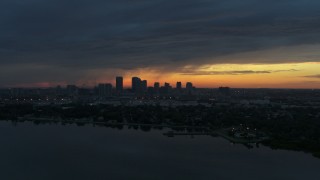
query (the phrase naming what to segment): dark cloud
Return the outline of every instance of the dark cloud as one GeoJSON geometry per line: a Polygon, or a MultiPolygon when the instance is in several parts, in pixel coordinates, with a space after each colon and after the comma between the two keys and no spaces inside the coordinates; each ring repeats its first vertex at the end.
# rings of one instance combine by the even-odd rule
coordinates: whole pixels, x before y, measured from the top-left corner
{"type": "Polygon", "coordinates": [[[230,71],[214,71],[196,70],[192,70],[188,69],[190,70],[185,70],[180,74],[185,75],[238,75],[255,74],[267,74],[281,72],[291,72],[300,71],[295,69],[283,70],[266,70],[260,71],[248,70],[230,71]]]}
{"type": "Polygon", "coordinates": [[[237,75],[254,74],[268,74],[272,72],[268,71],[257,71],[247,70],[244,70],[240,71],[200,71],[188,72],[184,72],[180,74],[187,75],[237,75]]]}
{"type": "Polygon", "coordinates": [[[289,69],[287,70],[275,70],[271,72],[296,72],[301,70],[293,69],[289,69]]]}
{"type": "MultiPolygon", "coordinates": [[[[267,1],[255,0],[187,0],[183,1],[165,0],[71,0],[1,0],[0,9],[0,70],[10,66],[15,74],[9,72],[0,78],[0,85],[10,76],[22,76],[17,70],[24,65],[34,64],[47,68],[37,72],[42,72],[49,68],[53,71],[60,71],[59,67],[65,69],[65,78],[70,79],[79,78],[88,71],[101,68],[110,69],[132,69],[148,67],[164,67],[168,71],[174,71],[186,65],[194,65],[228,63],[277,63],[294,61],[301,62],[305,61],[304,57],[293,59],[273,59],[261,60],[252,58],[230,59],[222,58],[226,56],[231,56],[239,53],[261,51],[279,47],[285,47],[316,44],[320,42],[320,0],[271,0],[267,1]]],[[[33,79],[26,74],[32,73],[32,68],[26,68],[23,78],[33,79]]],[[[41,78],[53,79],[52,73],[44,73],[41,78]]]]}
{"type": "Polygon", "coordinates": [[[320,74],[314,74],[316,75],[311,75],[305,76],[303,77],[312,78],[320,78],[320,74]]]}

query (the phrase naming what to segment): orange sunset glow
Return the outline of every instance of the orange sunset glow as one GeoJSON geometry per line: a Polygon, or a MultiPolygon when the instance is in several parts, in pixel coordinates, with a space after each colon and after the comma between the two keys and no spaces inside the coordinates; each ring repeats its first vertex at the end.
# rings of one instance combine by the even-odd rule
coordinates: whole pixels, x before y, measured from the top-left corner
{"type": "MultiPolygon", "coordinates": [[[[213,88],[221,86],[229,86],[239,88],[271,88],[269,87],[278,88],[320,88],[320,79],[311,75],[317,74],[320,68],[320,63],[308,62],[310,63],[297,63],[275,64],[230,64],[210,65],[206,65],[195,68],[194,66],[190,72],[190,67],[187,66],[179,70],[180,72],[173,73],[171,72],[161,72],[161,70],[153,69],[141,69],[127,72],[124,76],[124,86],[128,88],[131,87],[131,77],[136,76],[148,80],[148,86],[153,86],[154,81],[163,84],[167,82],[174,86],[177,81],[181,81],[184,86],[186,82],[193,82],[196,87],[207,88],[213,88]]],[[[114,83],[114,81],[101,79],[100,81],[106,82],[110,81],[114,83]]]]}

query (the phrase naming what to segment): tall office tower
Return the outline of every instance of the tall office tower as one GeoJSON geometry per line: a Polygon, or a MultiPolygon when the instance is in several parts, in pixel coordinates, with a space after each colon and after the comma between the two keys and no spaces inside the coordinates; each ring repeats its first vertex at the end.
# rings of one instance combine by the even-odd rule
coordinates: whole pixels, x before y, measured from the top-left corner
{"type": "Polygon", "coordinates": [[[141,87],[141,79],[138,77],[132,77],[132,91],[136,93],[138,93],[140,91],[141,87]]]}
{"type": "Polygon", "coordinates": [[[181,82],[177,82],[176,84],[176,88],[177,90],[181,90],[182,88],[182,83],[181,82]]]}
{"type": "Polygon", "coordinates": [[[187,82],[186,85],[186,87],[187,93],[191,94],[193,90],[193,84],[191,82],[187,82]]]}
{"type": "Polygon", "coordinates": [[[143,92],[147,92],[147,80],[143,80],[142,82],[141,80],[141,91],[143,92]]]}
{"type": "Polygon", "coordinates": [[[159,82],[155,82],[154,85],[154,89],[159,89],[160,87],[160,83],[159,82]]]}
{"type": "Polygon", "coordinates": [[[123,90],[123,77],[119,76],[117,77],[116,78],[116,91],[118,92],[122,92],[123,90]]]}
{"type": "Polygon", "coordinates": [[[192,89],[193,88],[193,84],[191,82],[187,82],[186,85],[186,89],[192,89]]]}
{"type": "Polygon", "coordinates": [[[154,85],[154,92],[155,94],[159,94],[160,87],[160,83],[159,82],[155,82],[154,85]]]}
{"type": "Polygon", "coordinates": [[[161,88],[161,94],[166,94],[170,93],[170,92],[172,88],[172,86],[170,86],[170,84],[166,82],[165,81],[164,87],[161,88]]]}

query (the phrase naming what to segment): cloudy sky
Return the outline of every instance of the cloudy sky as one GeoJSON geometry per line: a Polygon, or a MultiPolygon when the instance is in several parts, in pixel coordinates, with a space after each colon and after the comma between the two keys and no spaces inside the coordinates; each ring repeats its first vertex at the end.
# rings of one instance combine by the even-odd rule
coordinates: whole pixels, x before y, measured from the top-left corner
{"type": "Polygon", "coordinates": [[[126,84],[129,85],[131,76],[138,76],[149,80],[149,84],[155,81],[167,82],[184,81],[193,81],[196,86],[203,87],[216,87],[222,85],[226,85],[234,87],[261,87],[320,88],[320,0],[186,0],[182,1],[176,0],[0,0],[0,87],[21,86],[54,86],[58,84],[77,84],[81,86],[90,86],[100,82],[113,82],[116,75],[124,75],[126,84]]]}

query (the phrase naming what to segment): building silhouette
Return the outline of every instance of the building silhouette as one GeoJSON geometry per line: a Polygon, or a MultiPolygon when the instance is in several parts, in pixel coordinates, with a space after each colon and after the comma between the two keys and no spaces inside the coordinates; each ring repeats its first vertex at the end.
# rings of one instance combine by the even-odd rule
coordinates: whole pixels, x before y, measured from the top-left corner
{"type": "Polygon", "coordinates": [[[192,94],[193,90],[193,84],[191,82],[187,82],[186,85],[186,90],[188,94],[192,94]]]}
{"type": "Polygon", "coordinates": [[[181,91],[182,87],[182,83],[181,82],[177,82],[176,85],[176,89],[180,91],[181,91]]]}
{"type": "Polygon", "coordinates": [[[135,93],[139,93],[141,88],[141,79],[138,77],[132,77],[132,91],[135,93]]]}
{"type": "Polygon", "coordinates": [[[155,82],[154,85],[154,92],[155,94],[159,94],[160,88],[160,83],[159,82],[155,82]]]}
{"type": "Polygon", "coordinates": [[[219,93],[223,95],[229,95],[230,93],[230,88],[228,87],[219,87],[219,93]]]}
{"type": "Polygon", "coordinates": [[[117,77],[116,78],[116,90],[119,94],[120,93],[123,91],[123,77],[119,76],[117,77]]]}
{"type": "Polygon", "coordinates": [[[143,92],[143,93],[147,92],[147,80],[142,80],[141,83],[141,92],[143,92]]]}
{"type": "Polygon", "coordinates": [[[161,88],[160,87],[160,83],[159,82],[155,82],[154,84],[154,88],[157,89],[161,88]]]}

